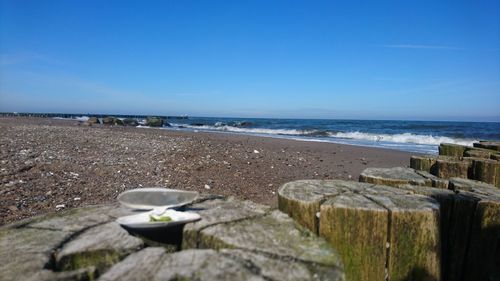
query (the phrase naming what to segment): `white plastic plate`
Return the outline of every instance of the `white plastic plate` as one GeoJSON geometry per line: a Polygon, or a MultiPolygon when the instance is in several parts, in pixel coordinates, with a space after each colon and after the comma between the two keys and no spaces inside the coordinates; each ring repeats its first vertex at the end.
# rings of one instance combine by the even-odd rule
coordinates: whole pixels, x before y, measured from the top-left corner
{"type": "Polygon", "coordinates": [[[167,209],[161,216],[169,216],[172,220],[168,222],[157,221],[155,222],[150,222],[150,215],[155,214],[155,210],[148,212],[144,212],[139,214],[121,217],[116,220],[120,225],[133,229],[143,229],[141,230],[152,229],[165,228],[188,223],[199,220],[201,218],[199,214],[190,212],[184,212],[176,211],[171,209],[167,209]]]}

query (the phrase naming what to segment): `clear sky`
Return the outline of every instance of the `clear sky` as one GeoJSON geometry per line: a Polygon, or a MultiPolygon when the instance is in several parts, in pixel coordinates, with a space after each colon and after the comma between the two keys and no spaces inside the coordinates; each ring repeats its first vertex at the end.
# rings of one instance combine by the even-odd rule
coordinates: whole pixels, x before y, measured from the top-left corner
{"type": "Polygon", "coordinates": [[[253,117],[388,119],[500,121],[500,1],[436,1],[276,1],[272,0],[226,1],[56,1],[0,0],[0,111],[97,113],[253,117]]]}

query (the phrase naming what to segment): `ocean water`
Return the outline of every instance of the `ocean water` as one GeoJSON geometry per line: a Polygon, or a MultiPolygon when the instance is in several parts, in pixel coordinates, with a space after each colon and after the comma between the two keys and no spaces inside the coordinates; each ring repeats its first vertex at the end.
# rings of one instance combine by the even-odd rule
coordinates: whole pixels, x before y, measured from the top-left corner
{"type": "MultiPolygon", "coordinates": [[[[451,143],[470,146],[480,140],[489,140],[500,141],[500,122],[461,122],[439,121],[410,121],[356,120],[306,119],[227,118],[205,117],[190,117],[186,119],[166,119],[171,126],[162,128],[166,130],[202,131],[249,135],[320,142],[326,142],[392,149],[404,151],[428,154],[437,154],[439,143],[451,143]]],[[[70,119],[82,121],[86,121],[89,117],[76,115],[70,119]]],[[[145,120],[138,119],[139,123],[144,124],[145,120]]],[[[68,119],[61,117],[54,117],[58,119],[68,119]]],[[[123,119],[124,115],[116,117],[123,119]]]]}
{"type": "Polygon", "coordinates": [[[310,119],[272,119],[250,118],[211,118],[191,117],[187,119],[167,119],[171,126],[164,129],[173,130],[204,131],[232,133],[322,142],[326,142],[393,149],[411,152],[434,154],[438,154],[438,145],[444,142],[472,146],[473,142],[480,140],[500,140],[500,122],[455,122],[433,121],[397,121],[365,120],[332,120],[310,119]]]}

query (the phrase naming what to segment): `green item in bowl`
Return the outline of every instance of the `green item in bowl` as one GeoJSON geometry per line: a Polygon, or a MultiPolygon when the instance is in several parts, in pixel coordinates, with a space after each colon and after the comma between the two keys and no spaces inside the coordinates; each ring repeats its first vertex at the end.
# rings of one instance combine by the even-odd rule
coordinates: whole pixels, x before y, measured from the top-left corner
{"type": "Polygon", "coordinates": [[[150,216],[150,221],[148,222],[168,222],[172,221],[172,218],[168,216],[164,216],[150,215],[149,218],[150,216]]]}

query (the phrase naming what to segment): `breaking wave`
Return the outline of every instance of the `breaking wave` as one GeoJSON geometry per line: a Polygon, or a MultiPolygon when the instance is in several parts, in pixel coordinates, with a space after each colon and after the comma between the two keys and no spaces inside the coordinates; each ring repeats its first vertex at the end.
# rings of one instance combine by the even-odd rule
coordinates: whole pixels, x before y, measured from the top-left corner
{"type": "Polygon", "coordinates": [[[357,131],[351,132],[338,132],[310,129],[312,130],[286,129],[254,128],[245,128],[230,126],[220,126],[202,125],[195,126],[183,124],[171,124],[172,126],[180,128],[186,128],[198,130],[233,132],[237,133],[291,136],[309,137],[325,139],[333,139],[356,140],[374,142],[385,142],[410,144],[429,145],[437,146],[441,143],[449,143],[472,146],[473,142],[477,142],[477,140],[470,139],[454,138],[442,136],[425,135],[421,135],[409,133],[389,134],[378,134],[361,132],[357,131]]]}

